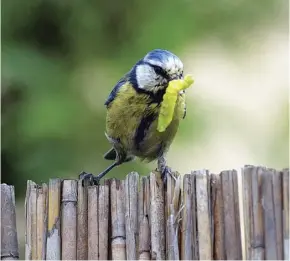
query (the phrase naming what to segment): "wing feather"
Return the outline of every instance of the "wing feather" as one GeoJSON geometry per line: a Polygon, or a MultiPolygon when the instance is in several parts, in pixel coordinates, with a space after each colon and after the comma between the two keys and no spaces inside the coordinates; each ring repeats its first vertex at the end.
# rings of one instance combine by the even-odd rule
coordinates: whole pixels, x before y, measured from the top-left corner
{"type": "Polygon", "coordinates": [[[119,91],[121,86],[126,82],[128,81],[130,74],[131,70],[130,72],[128,72],[125,76],[120,79],[114,87],[110,94],[109,95],[105,103],[105,107],[106,106],[108,107],[110,103],[114,100],[119,91]]]}

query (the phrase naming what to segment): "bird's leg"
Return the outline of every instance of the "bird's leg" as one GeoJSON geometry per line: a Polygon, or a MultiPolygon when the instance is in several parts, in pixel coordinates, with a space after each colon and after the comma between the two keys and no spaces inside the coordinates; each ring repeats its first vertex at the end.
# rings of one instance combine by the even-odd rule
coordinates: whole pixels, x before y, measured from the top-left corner
{"type": "Polygon", "coordinates": [[[170,175],[172,178],[177,179],[173,176],[172,172],[171,168],[170,168],[166,165],[166,161],[164,156],[162,156],[158,158],[158,171],[162,172],[161,173],[161,177],[165,185],[167,180],[167,175],[170,175]]]}
{"type": "Polygon", "coordinates": [[[83,181],[87,179],[91,181],[92,184],[98,185],[101,179],[110,171],[115,167],[121,164],[121,162],[120,161],[116,161],[108,167],[102,172],[96,176],[91,173],[82,172],[79,176],[79,179],[82,179],[83,181]]]}
{"type": "Polygon", "coordinates": [[[130,156],[125,153],[122,148],[116,147],[117,146],[117,142],[114,147],[116,152],[116,157],[115,162],[108,167],[103,171],[96,176],[91,173],[82,172],[80,175],[80,179],[81,179],[84,181],[86,179],[90,181],[90,183],[92,183],[98,185],[101,179],[109,172],[114,168],[117,166],[122,164],[122,163],[130,161],[134,159],[134,156],[130,156]]]}

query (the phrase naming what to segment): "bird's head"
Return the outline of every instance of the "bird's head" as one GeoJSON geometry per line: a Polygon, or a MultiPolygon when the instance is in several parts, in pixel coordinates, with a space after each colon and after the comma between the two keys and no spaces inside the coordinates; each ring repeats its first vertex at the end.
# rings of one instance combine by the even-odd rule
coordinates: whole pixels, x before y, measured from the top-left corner
{"type": "Polygon", "coordinates": [[[155,49],[149,53],[134,66],[131,74],[134,85],[137,89],[155,93],[161,90],[166,88],[171,80],[183,78],[183,64],[179,58],[175,55],[167,50],[155,49]]]}

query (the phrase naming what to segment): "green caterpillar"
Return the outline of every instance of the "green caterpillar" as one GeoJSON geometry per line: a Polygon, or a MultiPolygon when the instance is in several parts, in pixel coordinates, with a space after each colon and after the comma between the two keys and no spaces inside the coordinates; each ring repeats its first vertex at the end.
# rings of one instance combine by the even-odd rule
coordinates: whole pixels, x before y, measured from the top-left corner
{"type": "Polygon", "coordinates": [[[194,81],[192,76],[190,75],[186,75],[183,80],[179,79],[180,80],[172,80],[169,84],[163,97],[163,101],[162,102],[158,119],[158,123],[157,130],[160,132],[164,132],[173,119],[173,117],[175,106],[179,92],[188,88],[192,85],[194,81]]]}

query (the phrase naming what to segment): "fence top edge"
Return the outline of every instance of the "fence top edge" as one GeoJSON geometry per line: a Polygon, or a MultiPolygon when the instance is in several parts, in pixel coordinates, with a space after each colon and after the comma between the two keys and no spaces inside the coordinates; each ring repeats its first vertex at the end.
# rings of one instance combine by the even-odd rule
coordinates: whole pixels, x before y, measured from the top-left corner
{"type": "MultiPolygon", "coordinates": [[[[146,175],[141,175],[136,171],[131,171],[123,178],[117,178],[115,177],[104,179],[104,184],[94,185],[88,184],[87,188],[88,187],[108,186],[114,181],[117,183],[124,181],[130,177],[135,176],[140,181],[149,177],[150,175],[159,173],[158,171],[152,170],[146,175]]],[[[181,176],[185,177],[190,175],[197,176],[197,175],[206,176],[213,174],[216,175],[220,175],[223,173],[236,173],[239,171],[236,169],[226,169],[219,172],[213,172],[208,169],[204,168],[202,169],[192,170],[192,171],[181,174],[178,172],[181,176]]],[[[266,173],[267,172],[275,173],[279,172],[283,172],[289,173],[289,167],[277,169],[264,166],[260,165],[254,165],[246,164],[238,170],[245,172],[252,170],[257,170],[259,169],[266,173]]],[[[73,178],[66,178],[56,177],[54,178],[49,178],[47,182],[40,182],[39,184],[31,180],[27,180],[27,185],[32,185],[39,189],[43,186],[52,183],[54,184],[60,182],[62,185],[64,181],[72,181],[79,182],[81,179],[73,178]]],[[[14,185],[10,185],[5,183],[1,183],[1,186],[12,186],[14,189],[14,185]]]]}

